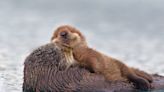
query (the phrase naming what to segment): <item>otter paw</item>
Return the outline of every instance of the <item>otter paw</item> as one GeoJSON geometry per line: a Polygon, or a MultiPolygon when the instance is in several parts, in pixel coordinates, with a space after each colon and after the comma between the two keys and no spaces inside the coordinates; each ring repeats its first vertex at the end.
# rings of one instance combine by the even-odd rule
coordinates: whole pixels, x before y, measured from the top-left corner
{"type": "Polygon", "coordinates": [[[152,83],[153,81],[153,79],[151,75],[146,79],[150,82],[148,83],[152,83]]]}
{"type": "Polygon", "coordinates": [[[154,82],[153,81],[153,79],[151,75],[146,73],[142,73],[144,74],[141,76],[139,76],[145,79],[150,83],[154,82]]]}
{"type": "Polygon", "coordinates": [[[135,83],[134,84],[137,89],[141,90],[145,90],[146,91],[151,89],[152,88],[150,83],[146,80],[142,78],[139,78],[137,82],[135,83]]]}

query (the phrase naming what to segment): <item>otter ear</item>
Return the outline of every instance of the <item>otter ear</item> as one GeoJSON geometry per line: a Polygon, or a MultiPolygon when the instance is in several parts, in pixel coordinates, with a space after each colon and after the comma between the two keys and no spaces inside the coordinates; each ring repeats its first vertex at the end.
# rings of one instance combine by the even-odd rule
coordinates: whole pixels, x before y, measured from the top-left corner
{"type": "Polygon", "coordinates": [[[83,40],[85,41],[86,40],[84,35],[79,31],[77,31],[79,35],[82,39],[83,40]]]}

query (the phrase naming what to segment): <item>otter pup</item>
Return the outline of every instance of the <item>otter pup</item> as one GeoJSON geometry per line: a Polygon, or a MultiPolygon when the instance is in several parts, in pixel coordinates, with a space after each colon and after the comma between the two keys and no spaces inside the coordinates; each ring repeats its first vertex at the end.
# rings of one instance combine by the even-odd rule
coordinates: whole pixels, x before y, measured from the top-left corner
{"type": "Polygon", "coordinates": [[[133,83],[138,89],[147,90],[151,88],[152,76],[142,71],[136,70],[138,69],[131,68],[126,65],[120,61],[118,60],[103,54],[89,47],[88,46],[85,38],[80,31],[75,28],[68,25],[65,25],[58,27],[56,31],[54,33],[50,41],[58,45],[64,52],[68,65],[69,68],[71,64],[72,65],[76,63],[81,66],[85,67],[90,70],[96,72],[94,73],[99,73],[103,75],[104,75],[105,79],[109,81],[119,81],[117,80],[125,81],[129,81],[133,83]]]}

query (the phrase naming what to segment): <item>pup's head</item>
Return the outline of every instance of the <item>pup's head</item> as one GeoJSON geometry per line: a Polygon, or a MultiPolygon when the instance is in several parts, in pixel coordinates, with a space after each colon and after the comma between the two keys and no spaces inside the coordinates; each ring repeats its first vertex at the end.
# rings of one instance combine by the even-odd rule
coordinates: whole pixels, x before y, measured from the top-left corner
{"type": "Polygon", "coordinates": [[[58,27],[55,31],[51,39],[51,43],[52,42],[62,45],[61,46],[73,48],[81,44],[84,44],[82,45],[86,44],[85,38],[80,32],[80,31],[73,27],[68,25],[65,25],[58,27]]]}

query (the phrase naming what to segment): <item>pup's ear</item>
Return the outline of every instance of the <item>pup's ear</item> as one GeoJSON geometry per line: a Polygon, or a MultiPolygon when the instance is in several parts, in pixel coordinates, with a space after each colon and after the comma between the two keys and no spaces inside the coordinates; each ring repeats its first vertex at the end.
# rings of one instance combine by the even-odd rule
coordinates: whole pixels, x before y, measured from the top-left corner
{"type": "Polygon", "coordinates": [[[86,40],[84,35],[78,30],[76,29],[77,34],[80,34],[78,35],[82,38],[81,39],[85,41],[86,40]]]}

